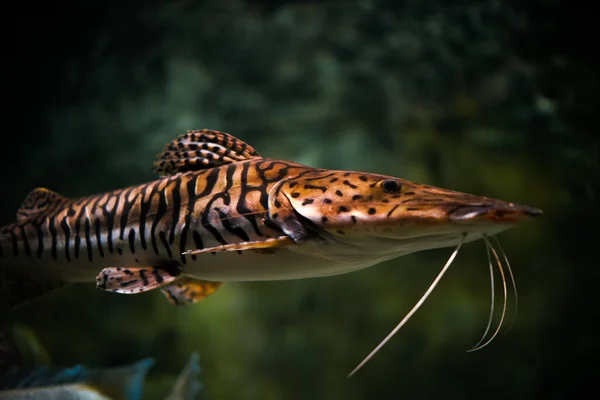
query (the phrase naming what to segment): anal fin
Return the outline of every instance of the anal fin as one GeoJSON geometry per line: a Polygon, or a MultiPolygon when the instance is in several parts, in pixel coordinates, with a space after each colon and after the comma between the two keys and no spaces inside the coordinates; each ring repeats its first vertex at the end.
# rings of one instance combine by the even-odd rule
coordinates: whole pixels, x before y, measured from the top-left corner
{"type": "Polygon", "coordinates": [[[179,279],[174,283],[162,288],[163,292],[171,304],[176,305],[183,305],[192,304],[208,296],[218,289],[222,284],[222,282],[214,282],[201,280],[188,277],[184,277],[179,279]]]}
{"type": "Polygon", "coordinates": [[[181,271],[179,265],[170,268],[158,267],[134,267],[128,268],[116,267],[106,268],[101,271],[96,278],[96,284],[98,289],[124,294],[134,294],[156,289],[174,282],[181,271]]]}
{"type": "Polygon", "coordinates": [[[25,274],[17,273],[8,269],[2,269],[0,276],[0,290],[8,306],[13,308],[20,306],[58,289],[67,286],[68,282],[56,279],[50,279],[42,277],[38,277],[32,278],[25,274]]]}

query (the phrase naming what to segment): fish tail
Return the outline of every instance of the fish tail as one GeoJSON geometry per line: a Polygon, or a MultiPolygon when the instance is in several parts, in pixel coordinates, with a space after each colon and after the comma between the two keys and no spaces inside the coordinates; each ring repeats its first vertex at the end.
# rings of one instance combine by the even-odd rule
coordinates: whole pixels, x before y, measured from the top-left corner
{"type": "Polygon", "coordinates": [[[187,364],[178,376],[176,381],[171,391],[165,400],[192,400],[197,398],[199,393],[202,389],[202,385],[199,379],[200,370],[199,359],[198,355],[193,352],[187,364]]]}
{"type": "Polygon", "coordinates": [[[120,400],[137,400],[142,398],[144,382],[148,371],[154,364],[153,358],[147,358],[132,364],[121,367],[91,371],[89,379],[84,383],[89,387],[110,398],[120,400]]]}

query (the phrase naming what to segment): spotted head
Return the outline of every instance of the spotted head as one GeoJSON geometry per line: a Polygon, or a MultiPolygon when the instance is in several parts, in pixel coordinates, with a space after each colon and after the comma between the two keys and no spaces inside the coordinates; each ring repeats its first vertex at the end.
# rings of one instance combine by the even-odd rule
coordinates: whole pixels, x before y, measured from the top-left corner
{"type": "Polygon", "coordinates": [[[391,256],[404,254],[415,251],[456,245],[463,237],[465,242],[481,238],[483,234],[495,234],[512,226],[520,221],[541,215],[541,211],[534,208],[494,199],[438,188],[388,176],[358,172],[313,170],[300,176],[282,181],[271,190],[269,207],[271,220],[278,225],[296,241],[316,237],[343,245],[362,249],[368,253],[383,252],[391,256]]]}

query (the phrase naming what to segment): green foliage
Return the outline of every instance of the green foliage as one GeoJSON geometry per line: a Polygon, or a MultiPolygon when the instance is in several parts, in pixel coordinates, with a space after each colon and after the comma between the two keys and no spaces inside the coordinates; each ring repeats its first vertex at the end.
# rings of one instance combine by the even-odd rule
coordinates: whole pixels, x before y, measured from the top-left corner
{"type": "Polygon", "coordinates": [[[90,63],[77,58],[61,60],[73,82],[62,89],[69,94],[44,112],[47,133],[17,161],[19,176],[5,180],[3,221],[9,221],[28,189],[42,185],[68,196],[84,195],[150,180],[153,156],[168,141],[186,129],[212,128],[230,132],[251,144],[264,156],[294,160],[315,166],[385,173],[420,182],[537,206],[545,211],[543,218],[500,235],[518,279],[520,309],[510,334],[477,353],[464,353],[479,337],[487,321],[489,289],[485,251],[481,242],[468,245],[429,300],[401,332],[355,377],[347,381],[345,376],[416,302],[446,260],[449,250],[439,250],[403,257],[366,270],[342,276],[295,281],[228,284],[200,304],[184,308],[172,308],[159,293],[123,296],[100,293],[90,284],[71,287],[16,312],[1,310],[5,324],[24,323],[36,330],[57,365],[82,363],[107,367],[153,356],[157,362],[149,377],[148,399],[161,398],[193,350],[201,354],[206,399],[247,399],[480,398],[546,398],[551,387],[555,398],[564,398],[593,380],[561,378],[570,369],[579,370],[582,356],[598,349],[586,316],[585,288],[598,279],[595,257],[586,252],[599,243],[591,230],[597,218],[598,144],[579,130],[566,93],[557,89],[547,98],[542,89],[554,87],[544,60],[528,58],[517,50],[525,32],[534,31],[536,22],[523,10],[498,1],[458,2],[448,9],[435,2],[389,2],[372,0],[354,3],[293,2],[265,9],[254,2],[214,0],[197,6],[195,2],[150,2],[137,10],[115,8],[88,37],[90,63]]]}

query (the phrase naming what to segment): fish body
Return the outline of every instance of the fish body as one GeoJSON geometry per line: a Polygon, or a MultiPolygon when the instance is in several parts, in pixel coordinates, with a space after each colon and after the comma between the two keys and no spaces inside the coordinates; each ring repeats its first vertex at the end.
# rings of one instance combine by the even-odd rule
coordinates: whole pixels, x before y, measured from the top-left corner
{"type": "Polygon", "coordinates": [[[93,281],[100,270],[110,267],[146,266],[180,264],[187,274],[200,278],[235,280],[253,277],[249,271],[272,258],[253,252],[187,255],[181,254],[186,251],[277,236],[278,232],[267,221],[269,189],[278,181],[272,179],[303,168],[290,163],[262,159],[245,161],[205,170],[179,173],[150,182],[106,193],[73,199],[67,199],[43,189],[38,189],[29,196],[40,194],[61,198],[60,205],[36,218],[29,219],[1,228],[0,251],[2,264],[30,270],[34,273],[71,282],[93,281]]]}
{"type": "MultiPolygon", "coordinates": [[[[125,366],[106,368],[90,368],[80,365],[69,367],[55,367],[46,365],[47,361],[36,360],[35,366],[26,366],[30,362],[24,362],[25,355],[16,346],[14,349],[7,337],[0,330],[0,400],[49,400],[53,399],[90,400],[94,399],[113,400],[137,400],[142,398],[147,373],[154,363],[153,358],[147,358],[125,366]]],[[[192,400],[197,398],[202,386],[199,377],[200,371],[199,358],[196,353],[192,353],[188,362],[175,381],[166,400],[192,400]]],[[[13,326],[12,340],[21,342],[25,348],[38,348],[38,340],[35,333],[22,326],[13,326]]]]}
{"type": "Polygon", "coordinates": [[[91,400],[134,400],[141,399],[145,377],[149,369],[155,362],[149,358],[133,364],[121,367],[92,370],[80,365],[68,368],[55,368],[40,366],[30,369],[12,366],[0,370],[0,399],[11,400],[50,400],[54,399],[91,400]]]}
{"type": "Polygon", "coordinates": [[[17,222],[0,228],[0,267],[8,300],[17,304],[67,283],[96,280],[98,288],[123,293],[137,293],[160,288],[174,305],[193,303],[216,290],[221,282],[294,279],[340,274],[368,267],[383,261],[421,250],[454,246],[500,232],[520,221],[542,214],[540,209],[434,187],[380,174],[314,168],[288,161],[262,158],[252,147],[226,133],[205,130],[188,132],[166,145],[154,164],[162,177],[155,181],[98,195],[69,199],[47,189],[36,189],[30,193],[17,213],[17,222]]]}

